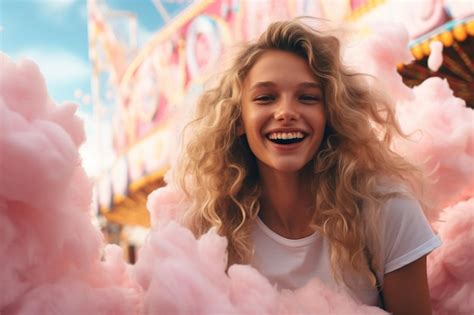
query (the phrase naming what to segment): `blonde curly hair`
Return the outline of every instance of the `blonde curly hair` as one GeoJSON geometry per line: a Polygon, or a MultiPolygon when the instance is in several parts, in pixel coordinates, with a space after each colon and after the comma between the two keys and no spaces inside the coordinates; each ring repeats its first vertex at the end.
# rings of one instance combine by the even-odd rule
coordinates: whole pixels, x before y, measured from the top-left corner
{"type": "Polygon", "coordinates": [[[320,79],[323,87],[327,124],[322,145],[311,162],[313,173],[311,185],[314,196],[315,211],[310,225],[329,240],[331,247],[330,256],[333,273],[337,281],[342,280],[346,283],[343,270],[351,270],[367,277],[374,286],[377,281],[371,269],[380,269],[378,256],[377,213],[386,200],[397,192],[379,189],[381,178],[397,182],[415,183],[414,176],[415,168],[392,150],[390,146],[393,136],[402,134],[394,115],[393,105],[381,94],[368,87],[366,75],[349,71],[342,63],[340,53],[340,42],[336,36],[320,33],[296,19],[289,21],[275,22],[254,42],[246,44],[235,58],[230,68],[224,72],[217,86],[205,92],[199,100],[196,111],[196,117],[186,128],[188,138],[174,173],[176,182],[190,199],[192,205],[183,216],[183,221],[198,237],[213,227],[228,240],[229,263],[250,263],[253,249],[250,235],[252,224],[259,213],[261,188],[259,184],[256,160],[248,145],[245,136],[238,136],[238,126],[241,113],[241,98],[243,81],[250,70],[262,54],[269,50],[280,50],[293,53],[305,59],[313,73],[320,79]]]}

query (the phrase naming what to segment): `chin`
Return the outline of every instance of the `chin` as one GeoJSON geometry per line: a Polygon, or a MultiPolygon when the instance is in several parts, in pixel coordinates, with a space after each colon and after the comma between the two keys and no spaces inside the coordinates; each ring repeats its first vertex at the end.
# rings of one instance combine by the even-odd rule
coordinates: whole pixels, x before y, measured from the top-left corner
{"type": "Polygon", "coordinates": [[[283,173],[295,173],[300,172],[310,163],[307,161],[278,161],[271,163],[267,164],[267,168],[268,167],[273,170],[276,171],[283,173]]]}

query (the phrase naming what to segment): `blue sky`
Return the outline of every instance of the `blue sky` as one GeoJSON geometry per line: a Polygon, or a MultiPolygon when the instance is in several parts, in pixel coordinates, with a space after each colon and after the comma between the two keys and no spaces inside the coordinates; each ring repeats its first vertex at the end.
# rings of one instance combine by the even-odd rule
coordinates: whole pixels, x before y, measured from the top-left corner
{"type": "MultiPolygon", "coordinates": [[[[67,100],[72,100],[80,104],[82,112],[91,112],[92,108],[88,100],[90,92],[90,65],[88,55],[87,15],[87,0],[0,0],[0,49],[15,59],[22,57],[28,57],[38,63],[46,79],[50,95],[56,102],[61,103],[67,100]]],[[[108,6],[116,10],[124,10],[134,12],[138,17],[141,44],[145,43],[148,37],[165,24],[162,17],[151,0],[101,0],[108,6]]],[[[162,4],[168,12],[170,16],[174,16],[190,4],[190,0],[161,0],[162,4]]]]}

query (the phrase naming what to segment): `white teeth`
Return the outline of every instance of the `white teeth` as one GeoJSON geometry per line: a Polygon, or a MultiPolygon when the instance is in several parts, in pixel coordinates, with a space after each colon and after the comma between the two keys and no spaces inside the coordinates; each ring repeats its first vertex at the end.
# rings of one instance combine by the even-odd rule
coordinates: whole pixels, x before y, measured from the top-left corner
{"type": "Polygon", "coordinates": [[[304,134],[301,132],[275,132],[268,135],[268,138],[272,140],[281,139],[287,140],[288,139],[300,139],[304,137],[304,134]]]}

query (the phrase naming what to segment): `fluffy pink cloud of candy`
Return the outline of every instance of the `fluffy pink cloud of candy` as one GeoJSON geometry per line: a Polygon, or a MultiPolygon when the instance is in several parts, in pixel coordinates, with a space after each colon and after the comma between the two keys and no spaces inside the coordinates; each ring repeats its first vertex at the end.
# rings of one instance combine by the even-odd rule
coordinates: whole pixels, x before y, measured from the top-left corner
{"type": "Polygon", "coordinates": [[[433,307],[436,314],[472,314],[474,309],[474,278],[472,273],[474,258],[474,252],[472,247],[474,243],[474,198],[470,198],[469,200],[460,202],[450,207],[445,208],[440,215],[440,219],[436,226],[439,233],[444,242],[443,246],[432,253],[428,258],[428,274],[433,307]]]}
{"type": "MultiPolygon", "coordinates": [[[[396,151],[421,168],[427,176],[426,188],[427,192],[427,200],[431,209],[428,214],[431,219],[435,219],[440,210],[461,200],[474,196],[474,123],[474,111],[466,106],[463,100],[453,96],[453,92],[446,81],[435,77],[427,79],[418,86],[412,89],[404,85],[396,67],[401,61],[409,62],[408,36],[406,32],[398,26],[387,23],[377,28],[377,32],[359,40],[345,51],[345,59],[348,63],[362,72],[370,74],[377,78],[371,83],[382,89],[394,102],[397,116],[403,131],[410,135],[409,140],[397,139],[394,144],[396,151]]],[[[442,57],[440,49],[434,44],[431,58],[433,65],[442,63],[442,57]]]]}
{"type": "Polygon", "coordinates": [[[167,222],[171,220],[178,220],[180,214],[184,212],[189,205],[190,205],[183,192],[179,191],[174,185],[170,184],[154,191],[148,196],[147,205],[147,209],[149,209],[150,214],[151,222],[153,226],[161,222],[167,222]]]}
{"type": "MultiPolygon", "coordinates": [[[[404,131],[411,135],[409,140],[400,140],[395,143],[397,150],[413,162],[421,166],[427,176],[426,188],[429,205],[435,211],[454,204],[459,201],[474,196],[474,123],[474,111],[466,106],[464,101],[454,96],[448,85],[447,81],[439,78],[429,78],[413,89],[415,97],[409,101],[398,104],[397,111],[400,123],[404,131]]],[[[429,215],[436,218],[436,212],[429,215]]]]}
{"type": "Polygon", "coordinates": [[[118,276],[126,274],[125,270],[120,271],[120,262],[113,258],[113,249],[107,248],[105,260],[101,261],[102,235],[91,223],[91,183],[81,167],[77,147],[85,140],[82,123],[75,114],[76,106],[71,104],[56,106],[49,98],[44,81],[36,65],[26,59],[16,63],[1,53],[0,92],[0,206],[0,245],[0,313],[8,314],[132,314],[139,305],[138,290],[118,276]]]}
{"type": "Polygon", "coordinates": [[[413,57],[407,47],[409,42],[409,38],[408,34],[401,25],[388,23],[378,23],[369,25],[371,29],[376,30],[364,37],[353,40],[349,40],[343,52],[343,58],[346,64],[360,73],[371,75],[366,77],[373,84],[392,98],[394,102],[413,98],[413,91],[403,83],[401,75],[397,71],[397,65],[401,63],[408,63],[412,61],[413,57]]]}
{"type": "Polygon", "coordinates": [[[146,313],[177,314],[187,315],[191,313],[202,314],[260,314],[264,315],[293,314],[387,314],[378,308],[361,305],[342,293],[333,291],[316,279],[300,290],[279,292],[271,283],[250,265],[232,265],[226,274],[227,259],[226,254],[227,240],[212,230],[202,236],[197,241],[189,230],[172,221],[164,224],[155,226],[141,251],[134,269],[136,279],[144,291],[144,299],[143,308],[146,313]]]}

